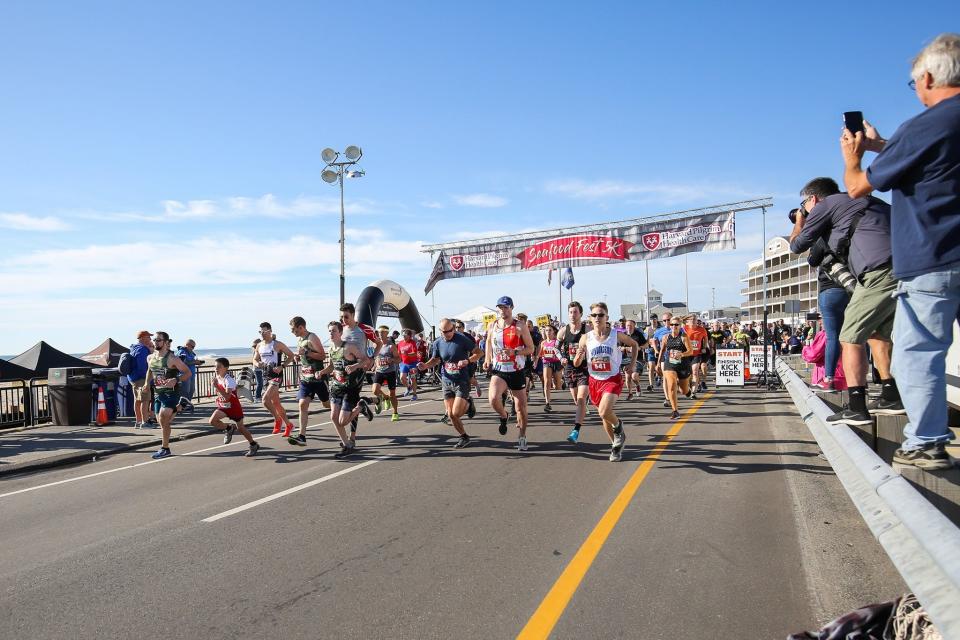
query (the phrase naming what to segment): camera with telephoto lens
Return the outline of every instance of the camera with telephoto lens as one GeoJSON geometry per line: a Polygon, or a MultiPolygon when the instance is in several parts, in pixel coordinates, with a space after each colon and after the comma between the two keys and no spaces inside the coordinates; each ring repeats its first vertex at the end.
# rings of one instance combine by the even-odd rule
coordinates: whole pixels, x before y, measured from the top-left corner
{"type": "Polygon", "coordinates": [[[829,253],[824,256],[820,265],[836,283],[843,287],[847,292],[852,294],[857,284],[857,280],[851,272],[846,264],[834,255],[829,253]]]}

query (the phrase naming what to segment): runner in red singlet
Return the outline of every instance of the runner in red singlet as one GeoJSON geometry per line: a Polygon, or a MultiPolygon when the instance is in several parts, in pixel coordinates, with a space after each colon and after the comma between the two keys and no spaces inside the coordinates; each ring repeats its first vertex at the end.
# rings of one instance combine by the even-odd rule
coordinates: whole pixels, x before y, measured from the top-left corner
{"type": "Polygon", "coordinates": [[[508,416],[501,399],[501,394],[508,389],[513,397],[516,410],[519,433],[517,448],[521,451],[527,451],[526,429],[527,425],[527,402],[524,369],[526,358],[531,357],[534,351],[533,342],[525,323],[521,323],[513,318],[513,301],[509,296],[502,296],[496,304],[501,316],[489,329],[486,345],[485,369],[492,372],[488,395],[490,405],[500,417],[499,433],[506,436],[508,416]]]}

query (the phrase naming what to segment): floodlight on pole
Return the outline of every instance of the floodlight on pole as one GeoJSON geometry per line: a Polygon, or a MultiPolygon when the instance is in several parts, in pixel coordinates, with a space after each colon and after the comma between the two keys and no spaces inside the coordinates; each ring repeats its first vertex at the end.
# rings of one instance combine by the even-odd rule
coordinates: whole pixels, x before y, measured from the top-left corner
{"type": "Polygon", "coordinates": [[[353,166],[363,155],[360,147],[356,145],[348,145],[343,154],[347,161],[338,161],[341,154],[331,148],[325,148],[320,155],[326,164],[325,168],[321,173],[321,179],[328,184],[340,183],[340,207],[341,211],[340,226],[340,305],[344,305],[345,299],[345,221],[344,190],[343,185],[345,177],[352,178],[362,177],[366,173],[361,169],[346,169],[353,166]]]}

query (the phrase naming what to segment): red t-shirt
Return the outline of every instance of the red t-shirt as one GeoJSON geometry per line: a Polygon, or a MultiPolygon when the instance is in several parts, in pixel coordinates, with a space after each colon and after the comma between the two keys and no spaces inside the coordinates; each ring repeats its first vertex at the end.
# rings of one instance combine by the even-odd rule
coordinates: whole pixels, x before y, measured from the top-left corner
{"type": "Polygon", "coordinates": [[[688,327],[684,327],[685,332],[690,342],[693,355],[699,355],[704,352],[708,344],[708,335],[706,330],[702,327],[695,327],[692,328],[688,327]]]}
{"type": "Polygon", "coordinates": [[[403,339],[398,342],[397,346],[402,362],[409,365],[420,363],[420,356],[417,344],[414,340],[409,340],[403,339]]]}

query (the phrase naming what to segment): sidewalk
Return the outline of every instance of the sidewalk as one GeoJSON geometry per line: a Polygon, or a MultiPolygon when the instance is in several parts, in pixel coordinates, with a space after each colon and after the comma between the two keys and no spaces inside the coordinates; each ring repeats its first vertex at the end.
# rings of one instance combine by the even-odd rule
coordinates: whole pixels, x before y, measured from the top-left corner
{"type": "MultiPolygon", "coordinates": [[[[104,426],[67,426],[49,425],[0,433],[0,476],[30,472],[56,466],[84,462],[115,453],[144,448],[159,448],[161,441],[159,424],[150,429],[134,430],[132,418],[119,418],[115,424],[104,426]]],[[[171,441],[184,440],[203,436],[224,434],[209,425],[208,421],[216,407],[211,401],[196,405],[195,414],[180,414],[173,420],[171,441]]],[[[244,402],[245,426],[250,427],[269,425],[272,430],[273,419],[261,405],[244,402]]],[[[296,392],[287,392],[280,395],[288,417],[296,427],[298,423],[296,392]]],[[[318,400],[311,404],[311,416],[326,411],[318,400]]]]}

